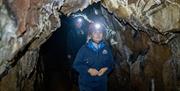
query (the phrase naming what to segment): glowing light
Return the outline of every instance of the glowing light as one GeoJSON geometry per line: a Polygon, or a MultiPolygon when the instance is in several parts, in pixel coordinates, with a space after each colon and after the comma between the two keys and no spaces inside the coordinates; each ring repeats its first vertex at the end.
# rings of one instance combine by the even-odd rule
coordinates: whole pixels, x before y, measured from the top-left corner
{"type": "Polygon", "coordinates": [[[94,8],[94,12],[97,16],[98,15],[98,11],[95,9],[94,8]]]}
{"type": "Polygon", "coordinates": [[[96,29],[100,29],[101,27],[102,26],[98,23],[95,23],[95,27],[96,29]]]}
{"type": "Polygon", "coordinates": [[[78,20],[77,21],[81,23],[82,22],[82,18],[78,18],[78,20]]]}

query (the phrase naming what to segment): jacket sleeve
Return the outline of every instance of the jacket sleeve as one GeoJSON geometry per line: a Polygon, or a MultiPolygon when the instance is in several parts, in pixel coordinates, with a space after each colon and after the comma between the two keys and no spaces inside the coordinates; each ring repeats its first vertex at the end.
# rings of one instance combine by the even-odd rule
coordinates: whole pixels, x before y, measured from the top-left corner
{"type": "Polygon", "coordinates": [[[84,52],[84,48],[82,47],[81,47],[77,54],[73,64],[73,68],[80,74],[87,74],[88,72],[89,67],[85,62],[84,60],[83,62],[83,58],[84,54],[83,56],[84,52]]]}
{"type": "Polygon", "coordinates": [[[109,54],[108,55],[108,60],[105,61],[104,67],[108,67],[108,71],[107,69],[106,74],[109,74],[112,70],[114,65],[114,61],[113,57],[112,52],[109,48],[108,50],[109,54]]]}

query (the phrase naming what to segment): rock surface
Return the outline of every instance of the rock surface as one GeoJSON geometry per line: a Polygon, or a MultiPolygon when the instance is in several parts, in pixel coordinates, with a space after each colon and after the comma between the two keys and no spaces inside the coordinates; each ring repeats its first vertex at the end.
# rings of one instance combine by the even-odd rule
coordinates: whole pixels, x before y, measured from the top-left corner
{"type": "MultiPolygon", "coordinates": [[[[180,91],[180,33],[179,35],[180,27],[180,0],[101,0],[103,6],[101,11],[108,22],[107,22],[116,33],[109,38],[109,43],[113,38],[117,43],[112,45],[116,63],[115,68],[110,77],[110,82],[109,87],[110,91],[180,91]],[[109,12],[114,14],[109,16],[109,12]]],[[[63,14],[68,15],[79,10],[82,10],[92,3],[100,1],[100,0],[0,0],[0,91],[34,91],[38,89],[35,85],[40,86],[43,75],[44,74],[38,71],[38,60],[39,48],[51,35],[57,28],[61,26],[59,16],[63,14]]]]}

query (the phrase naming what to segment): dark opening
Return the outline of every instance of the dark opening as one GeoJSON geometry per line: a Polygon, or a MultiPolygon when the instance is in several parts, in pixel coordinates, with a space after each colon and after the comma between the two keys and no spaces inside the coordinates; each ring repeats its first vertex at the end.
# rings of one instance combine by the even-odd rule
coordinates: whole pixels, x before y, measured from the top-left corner
{"type": "Polygon", "coordinates": [[[80,22],[79,17],[74,17],[73,15],[78,14],[84,14],[90,19],[94,21],[99,20],[103,21],[102,17],[102,13],[100,11],[101,6],[100,3],[98,3],[90,6],[81,12],[79,10],[78,12],[68,17],[66,16],[60,16],[61,22],[61,27],[55,31],[51,37],[41,46],[40,51],[40,59],[39,59],[43,69],[44,75],[43,79],[44,81],[44,87],[43,91],[78,91],[78,87],[77,78],[78,80],[77,74],[72,68],[72,64],[77,52],[82,45],[86,43],[87,37],[88,27],[90,23],[86,20],[83,17],[82,26],[81,28],[78,27],[82,25],[80,25],[78,24],[79,20],[80,22]]]}

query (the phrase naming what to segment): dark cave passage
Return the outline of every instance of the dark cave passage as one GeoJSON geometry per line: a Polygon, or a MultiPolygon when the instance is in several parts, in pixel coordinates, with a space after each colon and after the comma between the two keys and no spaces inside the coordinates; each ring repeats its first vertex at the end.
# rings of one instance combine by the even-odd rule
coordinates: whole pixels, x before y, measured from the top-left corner
{"type": "Polygon", "coordinates": [[[61,27],[56,31],[53,34],[40,48],[40,56],[39,58],[40,62],[40,66],[42,66],[43,78],[43,89],[36,91],[78,91],[78,83],[77,81],[78,77],[78,73],[71,67],[77,52],[82,45],[86,43],[87,39],[88,31],[88,27],[90,23],[82,14],[86,15],[90,20],[101,23],[104,27],[108,30],[106,38],[107,42],[110,46],[112,48],[113,54],[115,61],[115,66],[112,73],[109,75],[108,86],[108,91],[153,91],[155,90],[159,91],[163,89],[167,86],[169,86],[167,90],[174,89],[170,91],[176,91],[174,86],[176,86],[175,81],[176,75],[171,69],[171,62],[169,62],[171,53],[167,45],[160,45],[153,41],[153,38],[157,35],[157,31],[152,28],[148,28],[147,30],[143,30],[145,29],[138,26],[140,25],[134,26],[133,24],[138,24],[138,22],[128,22],[120,18],[115,17],[112,13],[109,13],[106,9],[102,7],[100,3],[91,5],[81,12],[79,11],[75,13],[70,15],[69,17],[65,16],[60,16],[61,22],[61,27]],[[169,84],[164,84],[162,81],[173,82],[169,84]],[[83,24],[79,24],[80,21],[83,24]],[[171,75],[163,76],[167,74],[171,75]]]}
{"type": "Polygon", "coordinates": [[[89,85],[94,86],[93,91],[100,89],[97,87],[107,87],[108,91],[180,91],[180,0],[0,0],[0,91],[78,91],[83,87],[85,88],[89,85]],[[113,56],[110,57],[115,61],[111,72],[105,75],[105,80],[99,79],[96,82],[102,82],[103,84],[107,82],[108,86],[100,84],[95,85],[94,79],[88,82],[85,76],[82,82],[82,72],[91,77],[94,76],[101,77],[102,68],[109,68],[104,64],[111,58],[103,55],[108,53],[102,49],[97,55],[83,52],[79,59],[83,62],[74,67],[73,63],[76,62],[75,57],[80,47],[91,42],[91,46],[85,46],[97,52],[98,46],[93,39],[89,31],[98,28],[106,31],[105,36],[101,35],[101,40],[103,36],[105,41],[100,41],[105,43],[104,47],[108,47],[110,55],[111,49],[113,56]],[[86,84],[86,86],[78,86],[78,75],[82,83],[86,84]],[[89,72],[90,68],[94,68],[95,74],[89,72]],[[87,64],[86,67],[78,68],[82,64],[87,64]],[[94,27],[93,29],[90,27],[91,23],[94,27]],[[92,39],[88,43],[90,36],[92,39]],[[106,61],[100,60],[101,58],[106,61]],[[100,54],[101,57],[97,56],[100,54]],[[96,68],[97,65],[100,66],[96,68]]]}
{"type": "MultiPolygon", "coordinates": [[[[54,33],[46,43],[41,46],[40,55],[41,60],[43,61],[44,69],[44,81],[45,91],[73,91],[72,89],[77,89],[75,84],[73,80],[75,80],[73,76],[72,78],[72,60],[68,59],[67,45],[68,45],[67,43],[69,43],[67,39],[68,32],[70,32],[72,26],[70,26],[71,20],[71,19],[64,16],[61,18],[62,24],[61,28],[60,28],[55,32],[54,33]]],[[[69,44],[70,45],[73,45],[73,43],[69,44]]],[[[79,41],[81,41],[80,39],[79,41]]],[[[76,50],[78,50],[77,48],[76,50]]],[[[75,91],[77,90],[73,90],[75,91]]]]}
{"type": "MultiPolygon", "coordinates": [[[[78,77],[78,73],[72,68],[72,64],[76,55],[76,54],[82,45],[86,43],[87,39],[87,37],[88,27],[90,23],[82,17],[78,17],[68,16],[70,17],[64,16],[60,16],[61,22],[61,27],[55,31],[51,37],[41,46],[40,51],[40,56],[39,61],[40,59],[42,67],[44,74],[44,86],[43,91],[79,91],[78,88],[78,80],[77,82],[78,77]],[[82,22],[81,24],[78,22],[82,22]]],[[[100,14],[96,14],[98,13],[98,9],[96,8],[100,8],[100,3],[96,4],[94,4],[88,7],[88,8],[81,12],[77,12],[77,14],[82,13],[82,14],[86,14],[88,17],[89,18],[94,21],[100,19],[102,22],[102,18],[100,18],[100,14]]]]}

